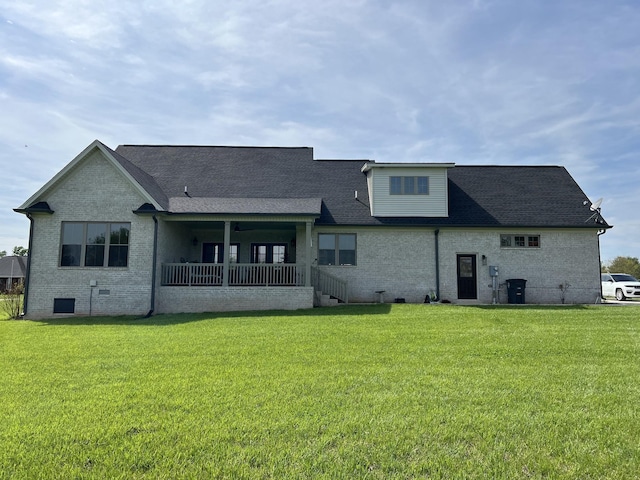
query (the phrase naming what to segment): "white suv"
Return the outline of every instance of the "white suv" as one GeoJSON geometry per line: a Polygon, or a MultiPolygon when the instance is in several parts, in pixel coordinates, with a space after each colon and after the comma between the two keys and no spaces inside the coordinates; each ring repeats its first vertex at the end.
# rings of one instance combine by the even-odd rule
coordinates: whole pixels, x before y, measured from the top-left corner
{"type": "Polygon", "coordinates": [[[622,301],[628,298],[640,298],[640,281],[631,275],[619,273],[613,273],[611,274],[601,274],[602,290],[603,297],[610,297],[614,296],[617,300],[622,301]]]}

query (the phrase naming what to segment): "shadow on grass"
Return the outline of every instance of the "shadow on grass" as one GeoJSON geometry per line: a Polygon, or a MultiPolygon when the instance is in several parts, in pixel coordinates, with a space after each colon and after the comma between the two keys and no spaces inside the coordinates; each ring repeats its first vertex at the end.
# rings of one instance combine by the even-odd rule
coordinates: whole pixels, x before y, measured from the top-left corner
{"type": "Polygon", "coordinates": [[[350,315],[381,315],[388,314],[391,310],[391,304],[356,305],[352,304],[339,306],[297,310],[275,310],[219,312],[164,314],[154,315],[148,318],[137,316],[102,316],[80,317],[63,317],[33,320],[33,322],[43,324],[43,326],[104,325],[149,326],[165,326],[209,320],[236,318],[281,317],[327,316],[350,315]]]}
{"type": "MultiPolygon", "coordinates": [[[[393,304],[387,303],[385,304],[354,304],[298,310],[278,310],[215,312],[168,314],[158,314],[148,318],[137,316],[117,316],[63,317],[33,320],[34,323],[39,323],[43,326],[102,325],[147,326],[166,326],[196,322],[208,320],[242,318],[279,317],[318,317],[369,315],[385,315],[390,313],[393,304]]],[[[511,310],[515,311],[530,310],[556,310],[560,311],[573,310],[584,310],[594,307],[594,305],[563,305],[509,304],[485,305],[425,304],[425,309],[434,307],[487,310],[511,310]]]]}
{"type": "Polygon", "coordinates": [[[544,304],[546,305],[528,304],[499,304],[495,305],[491,304],[492,305],[469,305],[466,307],[484,310],[535,310],[578,310],[589,309],[595,305],[590,304],[562,304],[552,305],[544,304]]]}

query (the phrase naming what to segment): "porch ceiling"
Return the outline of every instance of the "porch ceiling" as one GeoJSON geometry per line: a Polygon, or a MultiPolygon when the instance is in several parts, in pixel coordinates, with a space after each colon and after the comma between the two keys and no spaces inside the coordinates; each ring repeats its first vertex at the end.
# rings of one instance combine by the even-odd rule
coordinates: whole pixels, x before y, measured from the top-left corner
{"type": "MultiPolygon", "coordinates": [[[[261,222],[251,221],[233,220],[231,223],[231,230],[232,234],[237,233],[265,230],[273,231],[278,230],[295,230],[296,226],[296,222],[266,221],[259,221],[261,222]]],[[[185,221],[181,223],[190,228],[196,230],[224,230],[224,223],[220,221],[211,221],[195,220],[193,221],[185,221]]]]}

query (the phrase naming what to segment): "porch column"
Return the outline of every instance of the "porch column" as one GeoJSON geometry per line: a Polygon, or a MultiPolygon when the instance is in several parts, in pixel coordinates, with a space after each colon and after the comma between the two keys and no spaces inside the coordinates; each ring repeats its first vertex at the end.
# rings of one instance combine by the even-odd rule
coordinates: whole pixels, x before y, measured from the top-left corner
{"type": "Polygon", "coordinates": [[[230,240],[230,221],[224,221],[224,245],[223,249],[224,253],[223,258],[223,286],[229,286],[229,274],[230,240]]]}
{"type": "Polygon", "coordinates": [[[311,286],[311,279],[312,247],[311,240],[312,242],[311,233],[311,222],[306,222],[306,226],[305,243],[306,250],[305,255],[306,255],[305,268],[305,286],[311,286]]]}

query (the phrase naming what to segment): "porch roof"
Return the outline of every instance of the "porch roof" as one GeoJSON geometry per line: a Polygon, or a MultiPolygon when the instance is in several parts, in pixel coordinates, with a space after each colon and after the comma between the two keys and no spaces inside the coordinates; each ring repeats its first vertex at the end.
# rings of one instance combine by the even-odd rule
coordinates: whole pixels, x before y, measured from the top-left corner
{"type": "Polygon", "coordinates": [[[320,216],[321,210],[322,198],[240,198],[186,197],[173,197],[169,199],[169,213],[196,213],[219,214],[238,214],[249,215],[253,214],[284,215],[309,215],[320,216]]]}

